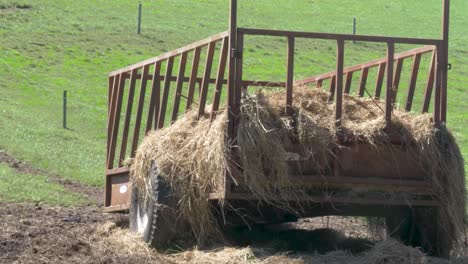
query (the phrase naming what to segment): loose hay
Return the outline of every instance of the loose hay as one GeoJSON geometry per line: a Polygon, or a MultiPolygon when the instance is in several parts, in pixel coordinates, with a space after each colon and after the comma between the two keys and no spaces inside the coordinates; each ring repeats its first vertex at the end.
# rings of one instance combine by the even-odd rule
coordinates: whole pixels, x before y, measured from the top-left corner
{"type": "Polygon", "coordinates": [[[208,202],[208,193],[220,190],[224,182],[224,175],[228,160],[224,140],[224,133],[226,125],[226,115],[222,114],[210,125],[209,118],[205,117],[197,121],[195,112],[185,114],[183,118],[173,124],[170,129],[165,129],[149,133],[138,149],[132,168],[133,181],[141,190],[149,190],[150,186],[147,176],[148,170],[152,160],[156,160],[159,173],[164,176],[171,186],[171,191],[179,198],[178,211],[181,218],[189,223],[195,236],[200,239],[211,237],[218,233],[217,226],[208,202]]]}
{"type": "MultiPolygon", "coordinates": [[[[330,94],[320,89],[311,89],[304,87],[295,87],[294,100],[294,115],[284,116],[285,92],[261,93],[243,96],[237,138],[237,145],[233,146],[225,138],[227,112],[221,111],[212,124],[207,116],[196,119],[196,112],[189,112],[171,126],[148,134],[140,146],[131,168],[132,181],[140,188],[148,190],[150,184],[147,177],[147,173],[152,160],[156,161],[159,172],[170,184],[173,192],[179,199],[179,216],[190,224],[193,232],[200,242],[219,235],[216,218],[208,202],[208,193],[222,190],[225,176],[230,177],[239,188],[247,188],[250,193],[259,200],[273,205],[283,210],[292,210],[288,202],[295,199],[290,193],[303,194],[301,187],[292,185],[288,177],[288,167],[285,161],[291,153],[307,161],[319,172],[326,171],[333,156],[332,149],[337,146],[334,113],[334,103],[329,101],[330,94]],[[226,176],[226,167],[229,172],[226,176]]],[[[463,221],[465,214],[465,191],[464,162],[455,140],[449,131],[444,127],[434,131],[431,116],[427,114],[418,115],[394,110],[391,128],[385,131],[384,106],[383,102],[372,99],[363,99],[345,95],[343,103],[342,133],[347,136],[357,136],[372,144],[377,149],[387,147],[391,144],[385,140],[387,135],[401,136],[405,144],[415,152],[415,161],[427,170],[427,174],[434,188],[434,196],[442,202],[442,210],[439,210],[439,222],[450,236],[451,242],[458,242],[463,233],[463,221]]]]}

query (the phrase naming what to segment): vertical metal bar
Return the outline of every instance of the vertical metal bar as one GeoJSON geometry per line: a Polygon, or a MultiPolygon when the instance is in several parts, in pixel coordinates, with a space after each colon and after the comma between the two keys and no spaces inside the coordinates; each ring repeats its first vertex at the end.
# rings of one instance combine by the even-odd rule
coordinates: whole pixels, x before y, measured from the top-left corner
{"type": "Polygon", "coordinates": [[[142,117],[143,109],[145,101],[146,87],[148,78],[149,66],[150,65],[146,65],[143,69],[141,76],[141,81],[139,99],[137,108],[137,112],[133,137],[131,152],[131,157],[132,159],[135,155],[136,150],[138,145],[140,130],[142,117]]]}
{"type": "Polygon", "coordinates": [[[440,114],[441,106],[441,73],[443,65],[442,64],[442,48],[439,44],[437,47],[436,58],[436,66],[435,85],[434,106],[434,126],[437,128],[441,127],[440,126],[441,118],[440,114]]]}
{"type": "Polygon", "coordinates": [[[403,65],[404,59],[399,59],[398,58],[393,81],[394,92],[393,101],[392,103],[394,107],[396,101],[399,87],[401,76],[402,69],[403,65]]]}
{"type": "Polygon", "coordinates": [[[152,129],[151,128],[153,123],[153,118],[154,120],[154,127],[156,130],[157,124],[157,118],[159,114],[160,100],[160,80],[161,62],[159,61],[154,64],[154,66],[152,80],[151,93],[148,111],[147,121],[146,123],[145,134],[152,129]]]}
{"type": "Polygon", "coordinates": [[[195,85],[197,81],[197,77],[199,64],[201,51],[201,48],[196,48],[194,51],[193,59],[192,64],[191,73],[189,81],[188,92],[187,98],[186,111],[190,109],[193,102],[194,93],[195,89],[195,85]]]}
{"type": "Polygon", "coordinates": [[[330,95],[329,100],[330,102],[334,100],[336,84],[336,75],[335,75],[331,77],[330,82],[329,89],[330,95]]]}
{"type": "Polygon", "coordinates": [[[353,72],[348,72],[346,75],[346,79],[344,92],[345,94],[349,94],[350,93],[351,83],[352,85],[353,72]]]}
{"type": "Polygon", "coordinates": [[[236,65],[235,88],[235,100],[233,110],[234,110],[235,118],[235,125],[234,129],[236,130],[237,125],[238,125],[241,100],[241,94],[243,78],[243,54],[244,38],[244,34],[242,33],[238,33],[237,38],[237,52],[236,65]]]}
{"type": "Polygon", "coordinates": [[[181,53],[179,67],[176,84],[176,90],[174,96],[173,108],[171,120],[174,123],[177,118],[179,109],[180,101],[182,90],[183,83],[186,66],[187,56],[187,52],[181,53]]]}
{"type": "Polygon", "coordinates": [[[228,55],[228,38],[224,38],[222,44],[221,50],[220,53],[220,57],[218,67],[218,73],[216,79],[215,87],[215,91],[213,97],[213,101],[211,115],[211,120],[214,120],[215,117],[219,108],[220,100],[222,89],[224,78],[226,67],[226,63],[228,55]]]}
{"type": "Polygon", "coordinates": [[[362,69],[360,80],[360,84],[358,93],[359,97],[363,97],[365,92],[367,81],[368,74],[369,70],[367,67],[362,69]]]}
{"type": "Polygon", "coordinates": [[[436,51],[434,50],[431,57],[431,60],[429,72],[424,95],[424,100],[423,104],[422,113],[427,113],[429,110],[430,102],[433,90],[434,85],[435,73],[436,53],[436,51]]]}
{"type": "Polygon", "coordinates": [[[342,122],[341,117],[342,119],[342,108],[343,86],[343,80],[344,58],[344,40],[340,39],[338,40],[337,41],[337,53],[336,76],[336,96],[335,123],[336,127],[340,127],[342,122]]]}
{"type": "Polygon", "coordinates": [[[110,76],[108,80],[108,96],[107,101],[108,111],[108,115],[109,113],[109,112],[111,100],[113,85],[115,77],[116,76],[110,76]]]}
{"type": "Polygon", "coordinates": [[[113,102],[112,101],[113,99],[115,82],[117,78],[117,76],[112,76],[109,78],[108,97],[108,102],[107,121],[107,135],[106,154],[106,160],[109,153],[110,142],[111,132],[111,124],[110,126],[111,120],[111,112],[113,102]]]}
{"type": "Polygon", "coordinates": [[[201,91],[199,101],[198,117],[201,117],[205,112],[205,108],[207,97],[210,80],[211,73],[213,61],[214,51],[215,51],[216,43],[215,42],[211,42],[208,47],[204,75],[203,75],[201,91]]]}
{"type": "Polygon", "coordinates": [[[173,67],[174,57],[171,57],[167,59],[166,71],[164,83],[164,87],[163,94],[160,106],[159,111],[158,119],[156,123],[158,129],[162,128],[164,125],[166,111],[169,94],[172,71],[173,67]]]}
{"type": "Polygon", "coordinates": [[[287,56],[287,62],[286,95],[286,104],[285,113],[290,116],[293,112],[292,104],[293,98],[294,65],[294,51],[295,41],[294,37],[288,37],[287,56]]]}
{"type": "Polygon", "coordinates": [[[123,164],[121,163],[125,160],[126,156],[127,144],[129,129],[131,118],[132,109],[134,97],[136,81],[138,72],[138,69],[134,69],[131,71],[130,80],[130,84],[127,103],[125,120],[124,125],[120,155],[119,160],[119,166],[123,164]]]}
{"type": "Polygon", "coordinates": [[[393,106],[393,97],[394,99],[393,92],[394,94],[393,85],[393,79],[394,75],[393,71],[394,61],[394,43],[392,42],[388,42],[387,45],[387,83],[386,88],[385,111],[385,121],[386,129],[389,129],[391,127],[391,123],[393,106]]]}
{"type": "Polygon", "coordinates": [[[107,162],[107,169],[112,169],[114,165],[114,161],[116,148],[117,138],[118,134],[120,117],[121,113],[122,102],[125,84],[125,79],[123,75],[124,74],[120,74],[118,79],[119,79],[118,85],[116,91],[116,97],[113,109],[112,119],[112,123],[110,143],[110,148],[108,157],[107,162]]]}
{"type": "Polygon", "coordinates": [[[407,98],[405,110],[409,112],[410,111],[411,111],[416,85],[419,69],[420,64],[421,54],[415,54],[413,57],[413,63],[410,77],[410,81],[407,98]]]}
{"type": "Polygon", "coordinates": [[[107,130],[108,128],[107,143],[108,148],[107,151],[107,157],[108,157],[110,150],[110,144],[112,135],[113,123],[118,91],[118,86],[120,82],[120,79],[121,75],[116,75],[114,78],[113,82],[113,86],[111,95],[109,111],[108,110],[107,130]]]}
{"type": "Polygon", "coordinates": [[[375,94],[375,98],[380,98],[381,94],[381,89],[383,84],[383,80],[385,75],[386,65],[386,63],[382,63],[379,65],[378,72],[376,81],[375,94]]]}
{"type": "Polygon", "coordinates": [[[198,97],[200,98],[202,88],[203,78],[200,78],[198,81],[198,97]]]}
{"type": "Polygon", "coordinates": [[[443,6],[442,29],[442,54],[441,83],[441,110],[440,108],[441,114],[441,122],[446,123],[447,107],[448,71],[448,61],[449,39],[449,29],[450,7],[450,0],[443,0],[443,6]]]}
{"type": "Polygon", "coordinates": [[[317,80],[316,84],[316,88],[322,88],[323,83],[323,79],[319,79],[321,80],[317,80]]]}
{"type": "MultiPolygon", "coordinates": [[[[237,62],[236,63],[237,23],[237,0],[230,0],[229,28],[229,46],[228,50],[229,54],[228,71],[227,108],[228,114],[227,123],[228,129],[225,144],[229,147],[232,141],[235,140],[235,115],[234,111],[235,97],[235,84],[236,69],[235,69],[237,62]]],[[[226,198],[231,192],[231,182],[230,175],[228,175],[229,171],[226,168],[226,172],[224,176],[224,190],[223,197],[226,198]]]]}

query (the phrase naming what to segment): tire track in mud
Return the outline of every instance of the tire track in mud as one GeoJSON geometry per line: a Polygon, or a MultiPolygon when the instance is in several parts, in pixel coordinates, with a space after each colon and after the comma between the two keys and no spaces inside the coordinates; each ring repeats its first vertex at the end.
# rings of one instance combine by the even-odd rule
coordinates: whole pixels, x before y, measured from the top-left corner
{"type": "Polygon", "coordinates": [[[34,167],[26,162],[19,160],[5,151],[0,149],[0,163],[5,163],[11,168],[15,170],[16,172],[24,174],[37,175],[45,176],[53,183],[61,185],[72,192],[81,194],[95,201],[96,205],[102,206],[104,202],[104,198],[103,189],[98,187],[91,186],[78,182],[69,180],[59,176],[43,170],[34,167]]]}

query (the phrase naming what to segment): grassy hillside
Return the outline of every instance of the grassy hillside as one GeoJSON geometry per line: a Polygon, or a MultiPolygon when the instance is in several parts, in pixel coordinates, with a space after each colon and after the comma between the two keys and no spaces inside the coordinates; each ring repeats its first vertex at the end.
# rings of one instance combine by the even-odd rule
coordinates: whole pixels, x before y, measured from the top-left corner
{"type": "MultiPolygon", "coordinates": [[[[103,183],[105,157],[107,72],[176,48],[227,29],[228,0],[151,0],[143,1],[143,13],[142,34],[136,34],[137,1],[83,0],[0,0],[0,148],[41,168],[71,179],[98,186],[103,183]],[[62,129],[61,103],[63,90],[67,90],[69,95],[69,130],[62,129]]],[[[322,0],[258,0],[240,2],[239,26],[342,33],[350,33],[352,17],[357,17],[359,34],[417,37],[440,37],[441,0],[407,1],[366,0],[362,1],[322,0]]],[[[466,33],[468,2],[464,0],[452,0],[450,59],[454,69],[449,72],[449,124],[463,148],[464,157],[468,157],[468,114],[466,110],[468,74],[468,37],[466,33]]],[[[245,71],[248,79],[284,80],[286,44],[283,40],[267,38],[246,38],[245,71]]],[[[317,74],[333,69],[335,54],[335,43],[322,41],[299,41],[296,78],[317,74]]],[[[385,46],[358,43],[354,45],[347,45],[346,65],[384,56],[385,46]]],[[[399,52],[412,47],[397,46],[399,52]]],[[[421,71],[428,71],[424,61],[421,71]]],[[[9,174],[9,170],[3,169],[2,174],[9,174]]],[[[401,86],[408,85],[405,78],[401,86]]]]}

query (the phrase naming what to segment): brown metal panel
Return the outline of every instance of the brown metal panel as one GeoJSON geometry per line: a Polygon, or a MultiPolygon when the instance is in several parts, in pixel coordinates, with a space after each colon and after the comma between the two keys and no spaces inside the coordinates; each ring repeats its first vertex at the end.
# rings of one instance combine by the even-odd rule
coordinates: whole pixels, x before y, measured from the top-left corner
{"type": "Polygon", "coordinates": [[[393,74],[394,54],[394,44],[393,42],[389,42],[388,44],[387,42],[387,83],[386,87],[385,108],[385,119],[386,129],[390,128],[391,124],[391,120],[392,116],[394,92],[393,82],[394,72],[393,74]]]}
{"type": "Polygon", "coordinates": [[[393,80],[394,93],[393,98],[392,104],[394,107],[397,98],[397,94],[398,92],[401,75],[404,59],[398,59],[393,80]]]}
{"type": "MultiPolygon", "coordinates": [[[[406,179],[403,177],[395,177],[398,175],[392,175],[389,170],[384,170],[385,175],[390,175],[390,177],[383,178],[376,178],[375,174],[368,177],[366,177],[370,174],[366,171],[364,169],[365,175],[359,174],[353,176],[355,177],[344,176],[332,176],[310,175],[304,174],[300,175],[291,175],[291,180],[295,182],[296,181],[300,181],[305,185],[310,184],[316,182],[327,184],[335,184],[338,186],[349,186],[349,184],[356,185],[368,185],[366,186],[372,185],[374,186],[379,185],[383,185],[388,187],[392,186],[393,187],[418,187],[418,188],[430,190],[431,186],[428,181],[425,180],[424,174],[414,175],[407,175],[413,178],[420,178],[418,179],[406,179]]],[[[390,170],[394,172],[399,173],[394,167],[390,167],[390,170]]],[[[354,162],[359,162],[357,163],[363,164],[360,159],[354,159],[354,162]]],[[[377,164],[373,159],[371,164],[377,164]]],[[[388,163],[385,159],[383,162],[388,163]]],[[[355,155],[357,153],[352,153],[355,155]]]]}
{"type": "Polygon", "coordinates": [[[378,99],[381,95],[381,91],[385,74],[386,68],[386,63],[382,63],[379,65],[378,72],[376,82],[375,92],[374,97],[378,99]]]}
{"type": "Polygon", "coordinates": [[[119,160],[119,167],[125,159],[126,157],[127,144],[129,129],[132,111],[135,89],[136,80],[136,76],[138,69],[134,69],[131,73],[130,83],[128,96],[126,112],[124,125],[120,155],[119,160]]]}
{"type": "Polygon", "coordinates": [[[205,112],[206,101],[208,92],[209,85],[209,81],[211,73],[213,61],[214,51],[215,51],[216,43],[213,42],[209,44],[207,51],[207,55],[204,74],[203,77],[199,102],[198,116],[201,117],[205,112]]]}
{"type": "Polygon", "coordinates": [[[343,80],[344,58],[344,41],[342,40],[337,40],[337,57],[336,72],[337,72],[336,79],[336,99],[335,118],[336,122],[335,123],[337,127],[341,127],[342,110],[343,84],[343,80]]]}
{"type": "MultiPolygon", "coordinates": [[[[170,78],[166,78],[164,82],[163,94],[159,110],[158,119],[156,123],[157,125],[157,129],[161,129],[164,125],[165,117],[167,106],[170,88],[170,78]]],[[[166,76],[171,76],[173,67],[174,57],[171,57],[167,59],[166,72],[166,76]]]]}
{"type": "Polygon", "coordinates": [[[151,65],[159,61],[163,61],[189,51],[202,47],[206,46],[213,42],[217,42],[221,40],[228,35],[228,31],[226,31],[196,42],[183,47],[173,51],[168,52],[159,56],[143,61],[109,73],[109,76],[118,75],[116,74],[126,73],[136,68],[140,68],[146,65],[151,65]]]}
{"type": "Polygon", "coordinates": [[[416,161],[415,152],[417,151],[406,146],[399,146],[393,145],[379,146],[379,150],[367,142],[362,144],[354,144],[341,148],[335,152],[335,158],[338,162],[337,171],[337,176],[369,179],[376,177],[383,181],[388,180],[419,180],[423,182],[427,177],[427,173],[416,161]]]}
{"type": "Polygon", "coordinates": [[[154,67],[152,79],[151,93],[148,111],[147,122],[146,121],[145,135],[149,130],[150,132],[153,122],[153,118],[154,120],[154,125],[156,129],[157,124],[158,123],[156,123],[159,111],[160,99],[160,80],[158,76],[160,76],[161,64],[160,60],[154,64],[154,67]]]}
{"type": "Polygon", "coordinates": [[[433,90],[434,85],[435,73],[436,53],[435,50],[431,57],[430,67],[424,95],[424,99],[422,112],[426,114],[429,110],[430,102],[433,90]]]}
{"type": "Polygon", "coordinates": [[[366,87],[367,80],[369,68],[367,67],[362,69],[360,80],[360,85],[358,93],[359,97],[363,97],[366,87]]]}
{"type": "Polygon", "coordinates": [[[180,59],[178,74],[177,76],[176,89],[174,96],[173,108],[171,120],[174,123],[177,118],[179,109],[180,101],[182,90],[184,75],[186,66],[187,56],[187,52],[181,54],[180,59]]]}
{"type": "Polygon", "coordinates": [[[413,63],[410,78],[410,82],[408,92],[406,105],[405,110],[409,112],[410,111],[411,111],[416,85],[419,69],[420,64],[421,56],[420,54],[416,54],[413,59],[413,63]]]}
{"type": "Polygon", "coordinates": [[[244,34],[251,35],[276,36],[283,37],[308,38],[325,39],[337,40],[350,41],[379,42],[387,43],[392,42],[406,44],[436,45],[440,44],[442,42],[437,39],[407,38],[401,37],[375,36],[343,34],[322,33],[312,32],[287,31],[279,30],[256,29],[250,28],[238,28],[239,32],[244,34]]]}
{"type": "Polygon", "coordinates": [[[109,154],[107,158],[107,169],[112,169],[114,165],[114,161],[116,149],[117,138],[118,134],[120,117],[124,90],[125,82],[125,78],[119,78],[118,86],[116,89],[116,95],[114,107],[111,110],[113,111],[112,116],[112,125],[110,141],[110,145],[109,154]]]}
{"type": "Polygon", "coordinates": [[[120,210],[129,206],[130,200],[130,193],[131,191],[129,179],[129,172],[125,172],[120,174],[108,175],[106,178],[106,199],[105,206],[115,209],[120,207],[120,210]]]}
{"type": "Polygon", "coordinates": [[[149,69],[149,65],[143,67],[140,89],[139,99],[137,108],[137,112],[133,137],[131,152],[131,157],[132,159],[135,155],[136,150],[138,145],[140,130],[143,111],[145,100],[146,88],[148,77],[147,77],[149,69]]]}
{"type": "MultiPolygon", "coordinates": [[[[381,64],[386,62],[386,58],[382,58],[380,59],[374,60],[363,63],[348,67],[344,68],[344,74],[347,74],[349,72],[354,72],[362,70],[366,68],[372,68],[380,65],[381,64]]],[[[423,47],[417,48],[397,54],[395,54],[395,60],[399,60],[414,56],[414,54],[423,54],[431,52],[434,50],[434,46],[427,46],[423,47]]],[[[313,83],[321,79],[328,79],[337,74],[335,71],[330,72],[311,77],[306,78],[295,82],[295,84],[304,84],[313,83]]]]}
{"type": "Polygon", "coordinates": [[[215,91],[213,97],[213,101],[211,113],[211,120],[214,120],[215,117],[219,108],[221,94],[223,83],[226,68],[226,64],[228,55],[228,48],[229,44],[227,36],[223,41],[221,48],[219,61],[217,79],[216,77],[215,91]]]}
{"type": "Polygon", "coordinates": [[[344,92],[345,94],[349,94],[350,92],[351,85],[353,76],[353,72],[348,72],[346,75],[346,79],[344,92]]]}
{"type": "Polygon", "coordinates": [[[121,174],[129,173],[130,169],[129,167],[125,166],[123,167],[121,167],[113,169],[107,169],[106,172],[106,176],[109,177],[114,175],[121,174]]]}
{"type": "Polygon", "coordinates": [[[331,77],[329,87],[330,96],[329,99],[330,102],[334,100],[336,84],[336,75],[335,75],[331,77]]]}
{"type": "Polygon", "coordinates": [[[194,93],[195,87],[195,85],[198,79],[197,77],[199,65],[201,50],[201,48],[195,48],[192,62],[191,73],[189,81],[188,91],[186,107],[186,112],[190,109],[193,102],[194,93]]]}
{"type": "Polygon", "coordinates": [[[294,48],[295,44],[294,39],[293,37],[288,37],[287,56],[287,66],[286,97],[286,106],[285,110],[286,114],[291,115],[293,112],[292,106],[293,96],[293,92],[294,70],[294,48]]]}

